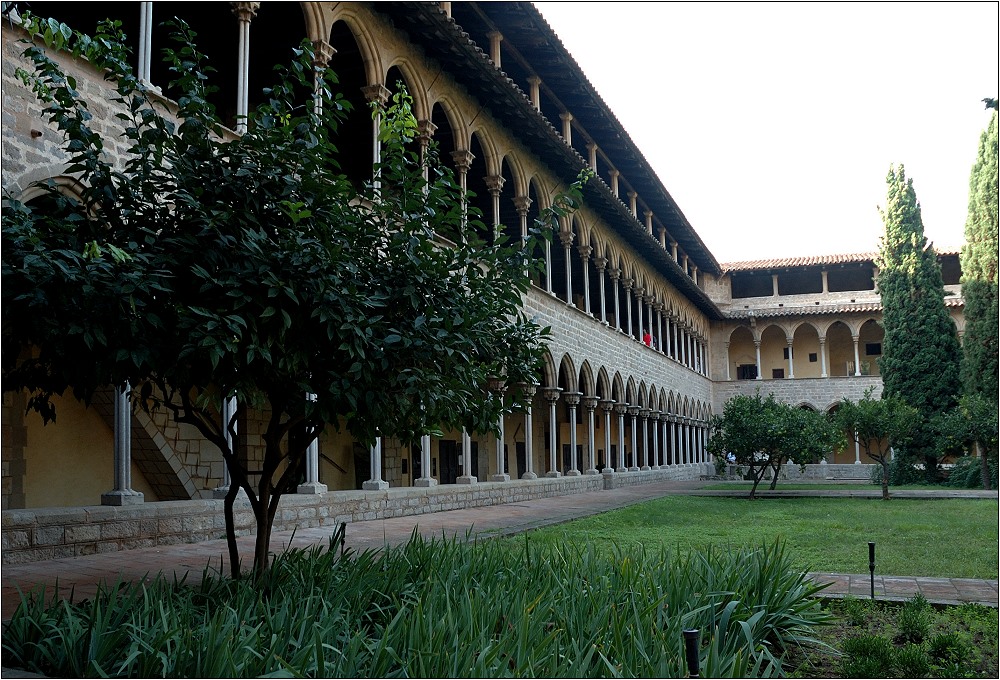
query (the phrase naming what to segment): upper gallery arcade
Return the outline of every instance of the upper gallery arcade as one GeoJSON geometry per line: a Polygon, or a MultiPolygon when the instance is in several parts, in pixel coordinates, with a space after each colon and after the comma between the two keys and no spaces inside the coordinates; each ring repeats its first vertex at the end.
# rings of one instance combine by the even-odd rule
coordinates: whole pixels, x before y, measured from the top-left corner
{"type": "MultiPolygon", "coordinates": [[[[176,2],[75,3],[33,2],[30,9],[89,33],[106,16],[120,20],[131,39],[137,73],[169,102],[168,77],[155,57],[168,39],[162,20],[177,15],[193,26],[213,67],[214,103],[235,136],[241,134],[242,117],[255,106],[272,69],[305,37],[314,44],[317,63],[336,72],[340,90],[355,106],[340,131],[344,171],[356,182],[369,181],[381,150],[367,102],[388,100],[401,82],[412,96],[423,150],[432,144],[466,189],[483,222],[516,237],[585,169],[593,171],[582,203],[538,253],[545,266],[523,302],[526,309],[553,332],[544,363],[526,400],[491,433],[455,431],[411,442],[383,441],[369,451],[342,434],[326,433],[311,453],[301,492],[447,484],[510,483],[542,477],[652,473],[697,476],[712,468],[706,449],[710,418],[732,394],[761,387],[792,403],[827,411],[844,396],[859,397],[868,385],[880,386],[877,364],[883,334],[873,254],[720,265],[551,28],[530,3],[420,2],[176,2]]],[[[227,484],[219,451],[162,414],[151,418],[137,412],[115,425],[114,404],[123,397],[110,392],[88,409],[63,398],[58,425],[43,427],[37,416],[24,414],[24,395],[4,393],[3,508],[210,498],[227,484]],[[132,471],[125,490],[113,473],[116,464],[132,471]],[[129,445],[115,447],[126,427],[129,445]]],[[[75,182],[65,174],[59,135],[47,127],[32,96],[14,76],[21,50],[15,3],[5,3],[4,54],[3,190],[29,203],[39,181],[54,180],[71,195],[75,182]]],[[[89,65],[60,57],[77,75],[81,91],[94,102],[104,100],[108,85],[89,65]]],[[[941,255],[958,334],[963,325],[956,252],[941,255]]],[[[247,459],[260,456],[261,413],[250,413],[238,426],[248,435],[247,459]]]]}

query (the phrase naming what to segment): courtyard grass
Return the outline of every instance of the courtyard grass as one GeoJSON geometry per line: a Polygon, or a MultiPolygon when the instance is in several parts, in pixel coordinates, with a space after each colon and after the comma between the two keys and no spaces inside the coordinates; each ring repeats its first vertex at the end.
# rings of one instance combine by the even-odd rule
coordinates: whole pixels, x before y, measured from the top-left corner
{"type": "MultiPolygon", "coordinates": [[[[776,491],[789,490],[833,490],[837,491],[850,490],[870,491],[874,493],[881,493],[880,486],[867,482],[838,482],[826,480],[810,481],[802,481],[791,483],[779,480],[776,491]]],[[[753,483],[744,481],[730,481],[726,482],[715,482],[706,484],[700,488],[704,490],[739,491],[745,490],[749,493],[753,483]]],[[[906,490],[942,490],[941,485],[919,484],[890,486],[890,494],[895,491],[906,490]]],[[[769,489],[769,480],[764,480],[758,487],[758,493],[769,489]]]]}
{"type": "Polygon", "coordinates": [[[531,532],[528,541],[553,544],[580,543],[603,549],[639,544],[653,550],[661,546],[681,552],[710,547],[760,546],[776,539],[782,540],[795,567],[805,570],[842,573],[868,573],[868,541],[876,542],[876,575],[998,579],[998,501],[989,499],[894,499],[890,501],[862,498],[763,498],[759,499],[682,496],[669,497],[531,532]]]}

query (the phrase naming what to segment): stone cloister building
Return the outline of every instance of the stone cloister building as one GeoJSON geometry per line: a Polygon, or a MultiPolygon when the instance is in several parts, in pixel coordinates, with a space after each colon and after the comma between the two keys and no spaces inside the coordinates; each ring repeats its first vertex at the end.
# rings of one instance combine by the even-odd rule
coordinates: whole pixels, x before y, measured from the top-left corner
{"type": "MultiPolygon", "coordinates": [[[[883,335],[873,254],[719,264],[585,75],[535,8],[524,2],[222,2],[176,3],[159,1],[114,3],[33,2],[30,9],[89,33],[106,16],[120,20],[134,48],[137,73],[169,100],[168,76],[154,57],[168,40],[162,20],[179,15],[198,32],[220,88],[213,101],[236,135],[271,71],[305,37],[314,43],[317,62],[336,72],[341,92],[356,105],[341,129],[344,172],[357,181],[368,179],[381,151],[365,101],[386,101],[402,82],[412,96],[424,146],[433,141],[487,223],[516,236],[586,168],[597,174],[584,188],[584,202],[539,253],[546,265],[524,300],[525,309],[553,332],[530,399],[499,423],[502,435],[458,431],[410,442],[382,441],[370,451],[343,434],[328,433],[314,446],[295,507],[350,500],[363,511],[312,513],[306,523],[372,512],[371,498],[385,499],[385,512],[425,511],[433,494],[451,493],[455,504],[504,502],[522,497],[670,478],[695,478],[714,469],[705,448],[711,418],[731,395],[759,389],[796,404],[824,411],[881,383],[876,365],[883,335]]],[[[36,414],[24,415],[25,395],[3,394],[3,495],[5,547],[38,557],[67,550],[114,549],[161,540],[191,540],[199,531],[163,538],[162,519],[124,538],[72,541],[69,528],[49,531],[49,543],[37,541],[43,507],[156,505],[161,519],[174,502],[202,500],[207,511],[227,482],[220,454],[192,429],[172,423],[166,415],[128,414],[123,397],[109,392],[87,409],[68,398],[58,400],[59,422],[44,428],[36,414]]],[[[65,175],[58,135],[46,125],[32,96],[14,76],[23,48],[15,3],[6,3],[3,31],[3,188],[6,196],[30,202],[39,181],[54,180],[72,194],[75,181],[65,175]]],[[[102,73],[61,55],[97,114],[113,129],[102,73]]],[[[251,414],[240,424],[250,457],[259,454],[262,414],[251,414]]],[[[957,253],[941,254],[947,281],[957,285],[957,253]]],[[[961,334],[962,303],[953,284],[948,304],[961,334]]],[[[855,451],[831,452],[829,463],[854,463],[855,451]]]]}

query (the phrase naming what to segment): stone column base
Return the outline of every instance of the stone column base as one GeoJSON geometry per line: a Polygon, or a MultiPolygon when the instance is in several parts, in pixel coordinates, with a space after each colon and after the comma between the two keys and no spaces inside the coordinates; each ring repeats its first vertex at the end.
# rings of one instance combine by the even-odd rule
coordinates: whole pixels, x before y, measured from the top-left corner
{"type": "Polygon", "coordinates": [[[456,484],[474,484],[478,483],[477,477],[473,476],[467,476],[463,475],[456,478],[456,484]]]}
{"type": "Polygon", "coordinates": [[[419,478],[413,481],[413,487],[433,487],[438,485],[438,480],[431,478],[419,478]]]}
{"type": "Polygon", "coordinates": [[[628,468],[628,471],[632,472],[637,471],[639,471],[640,468],[636,466],[632,466],[628,468]]]}
{"type": "Polygon", "coordinates": [[[494,482],[510,482],[510,475],[505,473],[502,474],[495,474],[489,477],[489,481],[494,482]]]}
{"type": "Polygon", "coordinates": [[[588,469],[583,473],[586,475],[591,475],[591,476],[600,474],[600,473],[597,469],[593,468],[589,469],[588,469]]]}
{"type": "Polygon", "coordinates": [[[370,479],[362,482],[362,490],[371,490],[375,491],[380,490],[385,490],[389,488],[389,483],[384,480],[374,480],[370,479]]]}
{"type": "Polygon", "coordinates": [[[123,506],[136,505],[144,503],[144,495],[140,492],[129,489],[125,490],[116,490],[110,491],[101,495],[101,504],[109,506],[123,506]]]}
{"type": "Polygon", "coordinates": [[[580,476],[581,474],[580,470],[575,469],[571,469],[564,474],[568,477],[573,476],[580,476]]]}
{"type": "Polygon", "coordinates": [[[600,472],[604,475],[608,475],[612,476],[615,474],[615,470],[613,468],[607,467],[600,472]]]}
{"type": "Polygon", "coordinates": [[[538,475],[536,473],[532,472],[525,472],[521,477],[522,480],[532,480],[537,479],[538,475]]]}
{"type": "Polygon", "coordinates": [[[550,470],[544,475],[548,478],[558,478],[562,476],[562,473],[558,471],[550,470]]]}
{"type": "Polygon", "coordinates": [[[646,471],[653,469],[651,467],[647,465],[643,465],[639,470],[646,471]]]}
{"type": "Polygon", "coordinates": [[[615,469],[615,471],[619,473],[623,473],[628,471],[628,468],[624,467],[620,467],[615,469]]]}
{"type": "Polygon", "coordinates": [[[317,482],[307,482],[297,486],[296,491],[297,494],[312,494],[314,495],[326,493],[328,489],[327,485],[317,482]]]}

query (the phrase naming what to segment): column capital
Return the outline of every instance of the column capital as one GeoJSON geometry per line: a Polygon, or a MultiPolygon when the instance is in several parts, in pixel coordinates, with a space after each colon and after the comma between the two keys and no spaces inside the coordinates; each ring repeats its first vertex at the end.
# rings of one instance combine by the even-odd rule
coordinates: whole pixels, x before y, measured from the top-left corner
{"type": "Polygon", "coordinates": [[[638,406],[628,405],[627,410],[628,414],[638,418],[641,408],[638,406]]]}
{"type": "Polygon", "coordinates": [[[436,131],[438,126],[431,121],[426,119],[418,121],[418,137],[422,142],[426,143],[430,141],[436,131]]]}
{"type": "Polygon", "coordinates": [[[594,264],[596,269],[600,272],[604,271],[608,264],[608,259],[602,256],[598,256],[594,258],[594,264]]]}
{"type": "Polygon", "coordinates": [[[627,289],[625,290],[632,290],[633,287],[635,283],[636,282],[632,279],[624,279],[623,277],[622,281],[622,285],[627,289]]]}
{"type": "Polygon", "coordinates": [[[532,383],[518,383],[516,387],[522,394],[525,398],[530,399],[534,397],[537,392],[539,385],[532,383]]]}
{"type": "Polygon", "coordinates": [[[582,397],[582,402],[584,407],[586,411],[591,412],[595,410],[600,398],[596,396],[586,395],[582,397]]]}
{"type": "Polygon", "coordinates": [[[257,12],[260,6],[260,2],[232,2],[232,12],[239,20],[248,22],[255,18],[257,12]]]}
{"type": "Polygon", "coordinates": [[[563,389],[556,387],[546,387],[542,389],[542,395],[545,400],[551,403],[557,402],[563,389]]]}
{"type": "Polygon", "coordinates": [[[456,166],[456,170],[467,172],[470,168],[475,156],[468,150],[457,150],[452,152],[451,153],[451,157],[456,166]]]}
{"type": "Polygon", "coordinates": [[[613,266],[608,268],[608,273],[612,281],[615,282],[619,280],[621,274],[621,270],[613,266]]]}
{"type": "Polygon", "coordinates": [[[368,103],[376,102],[383,107],[388,101],[391,93],[383,84],[376,84],[361,87],[361,91],[368,103]]]}
{"type": "Polygon", "coordinates": [[[528,196],[515,196],[512,200],[519,216],[523,216],[526,215],[532,203],[532,199],[528,196]]]}
{"type": "Polygon", "coordinates": [[[578,406],[583,396],[583,394],[579,392],[565,392],[563,395],[563,399],[568,406],[573,407],[578,406]]]}
{"type": "Polygon", "coordinates": [[[586,244],[582,244],[577,247],[578,252],[582,260],[587,260],[593,251],[592,246],[586,244]]]}
{"type": "Polygon", "coordinates": [[[569,248],[572,246],[575,236],[575,234],[571,231],[566,231],[560,230],[559,235],[560,240],[564,248],[569,248]]]}
{"type": "Polygon", "coordinates": [[[529,84],[534,87],[540,86],[542,80],[539,76],[535,75],[531,75],[526,79],[529,84]]]}
{"type": "Polygon", "coordinates": [[[314,68],[326,68],[332,58],[337,52],[335,48],[327,42],[323,40],[315,40],[311,42],[314,51],[313,64],[314,68]]]}
{"type": "Polygon", "coordinates": [[[651,413],[651,409],[645,408],[640,408],[639,411],[639,416],[644,420],[648,419],[651,413]]]}
{"type": "Polygon", "coordinates": [[[616,404],[613,400],[607,399],[603,399],[599,401],[600,408],[606,412],[611,412],[616,404]]]}
{"type": "Polygon", "coordinates": [[[502,190],[505,181],[503,177],[498,175],[491,175],[484,178],[485,184],[490,193],[494,196],[498,196],[502,190]]]}
{"type": "Polygon", "coordinates": [[[572,114],[566,110],[558,115],[564,123],[572,121],[574,119],[572,114]]]}
{"type": "Polygon", "coordinates": [[[616,402],[613,406],[615,413],[619,415],[623,415],[627,413],[629,407],[627,403],[621,402],[616,402]]]}

